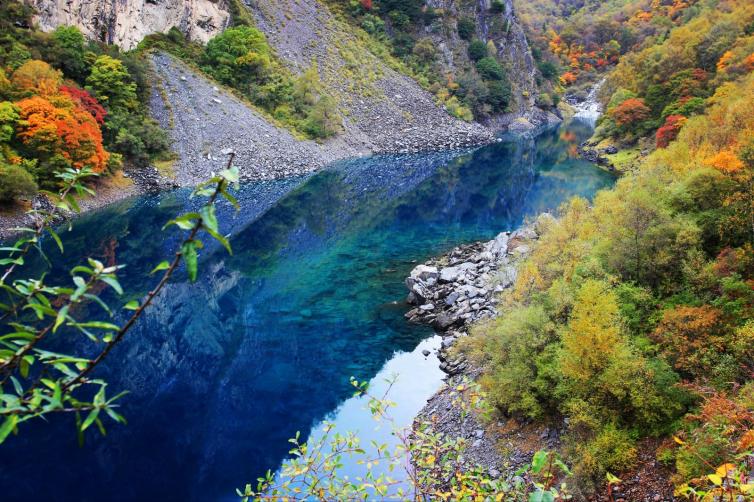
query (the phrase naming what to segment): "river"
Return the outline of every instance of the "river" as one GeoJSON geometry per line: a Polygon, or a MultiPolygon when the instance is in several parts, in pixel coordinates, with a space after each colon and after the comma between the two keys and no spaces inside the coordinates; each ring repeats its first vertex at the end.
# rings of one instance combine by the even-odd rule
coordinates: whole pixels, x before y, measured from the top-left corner
{"type": "MultiPolygon", "coordinates": [[[[210,246],[202,252],[198,284],[189,286],[182,271],[99,371],[110,383],[111,393],[125,388],[131,392],[123,400],[126,427],[110,423],[106,438],[88,429],[84,447],[78,447],[72,418],[58,417],[22,425],[20,434],[0,446],[0,483],[3,500],[109,501],[130,500],[235,500],[234,491],[270,468],[275,470],[287,456],[288,439],[300,430],[305,438],[328,418],[344,429],[372,431],[373,423],[358,401],[352,400],[348,378],[377,379],[396,371],[400,380],[390,397],[399,404],[395,417],[405,425],[439,386],[442,376],[433,357],[424,358],[420,351],[435,344],[430,329],[405,323],[404,278],[415,264],[464,242],[495,237],[497,233],[518,227],[526,218],[557,207],[573,195],[592,197],[597,190],[611,186],[615,178],[576,157],[576,145],[590,135],[590,125],[576,122],[531,139],[508,140],[473,151],[369,158],[344,162],[307,178],[245,185],[239,192],[242,210],[237,214],[225,205],[219,212],[235,253],[230,257],[220,246],[210,246]]],[[[64,232],[65,256],[50,251],[55,268],[49,272],[51,280],[67,281],[66,270],[86,256],[129,265],[122,275],[126,297],[107,299],[115,305],[144,295],[154,281],[147,272],[170,254],[178,236],[159,232],[165,222],[192,204],[184,190],[128,200],[80,218],[71,232],[64,232]]],[[[86,341],[60,337],[51,348],[87,350],[86,341]]]]}

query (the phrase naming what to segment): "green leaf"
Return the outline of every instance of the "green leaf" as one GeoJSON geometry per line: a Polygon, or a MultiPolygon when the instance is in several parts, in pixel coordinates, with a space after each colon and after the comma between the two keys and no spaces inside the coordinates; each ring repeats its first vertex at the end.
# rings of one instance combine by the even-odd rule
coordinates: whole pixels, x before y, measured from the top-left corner
{"type": "Polygon", "coordinates": [[[127,310],[137,310],[140,306],[139,302],[136,300],[132,300],[127,303],[123,308],[127,310]]]}
{"type": "Polygon", "coordinates": [[[198,259],[196,247],[196,243],[193,241],[189,241],[184,244],[181,249],[182,255],[186,264],[188,274],[191,282],[195,282],[197,277],[198,263],[198,259]]]}
{"type": "Polygon", "coordinates": [[[0,427],[0,443],[4,442],[7,437],[15,428],[18,421],[18,417],[19,416],[15,415],[8,416],[0,427]]]}
{"type": "Polygon", "coordinates": [[[64,251],[64,248],[61,240],[57,233],[51,228],[49,227],[48,226],[47,230],[50,235],[56,243],[61,253],[65,252],[64,251]]]}
{"type": "Polygon", "coordinates": [[[95,408],[95,409],[91,411],[87,417],[83,422],[81,426],[81,431],[85,431],[95,420],[97,417],[99,413],[99,408],[95,408]]]}
{"type": "Polygon", "coordinates": [[[209,205],[203,207],[200,211],[201,216],[203,224],[209,231],[217,233],[218,231],[218,224],[215,207],[214,205],[209,205]]]}
{"type": "Polygon", "coordinates": [[[547,461],[548,456],[548,452],[544,451],[545,450],[540,450],[535,453],[532,459],[532,463],[531,464],[532,468],[532,472],[536,474],[540,473],[545,466],[547,461]]]}
{"type": "Polygon", "coordinates": [[[157,272],[159,271],[168,269],[170,267],[170,263],[167,261],[163,261],[155,267],[150,273],[150,275],[152,275],[157,272]]]}
{"type": "Polygon", "coordinates": [[[233,255],[232,249],[229,242],[227,238],[212,230],[208,228],[204,229],[214,238],[223,245],[229,254],[233,255]]]}
{"type": "Polygon", "coordinates": [[[55,333],[59,327],[65,320],[67,316],[69,308],[69,305],[64,305],[58,312],[53,328],[53,333],[55,333]]]}
{"type": "Polygon", "coordinates": [[[111,276],[103,276],[99,278],[103,281],[103,282],[107,284],[116,291],[118,295],[123,295],[123,290],[117,279],[111,276]]]}

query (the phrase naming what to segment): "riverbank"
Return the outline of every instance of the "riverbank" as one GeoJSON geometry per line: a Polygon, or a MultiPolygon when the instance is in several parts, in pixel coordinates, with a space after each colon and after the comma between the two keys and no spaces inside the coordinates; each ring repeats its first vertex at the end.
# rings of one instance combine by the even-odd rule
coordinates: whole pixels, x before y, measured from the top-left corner
{"type": "MultiPolygon", "coordinates": [[[[522,420],[516,417],[495,415],[490,419],[472,411],[462,410],[456,389],[480,378],[483,370],[476,361],[467,359],[461,351],[456,350],[456,344],[468,336],[471,329],[484,327],[484,322],[497,318],[500,295],[515,284],[519,264],[526,259],[552,215],[543,212],[534,222],[512,232],[503,232],[491,241],[462,245],[443,255],[415,267],[405,282],[409,291],[407,302],[415,307],[406,314],[408,321],[432,326],[443,339],[437,353],[440,369],[446,374],[445,385],[430,398],[414,419],[413,428],[425,427],[449,440],[461,439],[465,441],[464,464],[467,468],[482,467],[493,479],[501,479],[515,484],[517,471],[530,462],[534,453],[540,450],[560,451],[567,426],[567,418],[557,422],[522,420]]],[[[627,502],[632,501],[655,502],[674,500],[670,469],[656,460],[656,453],[660,440],[649,438],[637,444],[637,463],[630,471],[618,473],[621,483],[589,496],[580,493],[579,487],[570,486],[579,500],[627,502]]]]}
{"type": "Polygon", "coordinates": [[[459,246],[447,253],[414,268],[405,283],[409,291],[407,302],[415,307],[405,315],[409,322],[431,325],[443,339],[438,354],[441,368],[446,374],[446,385],[429,399],[414,421],[414,427],[430,422],[433,432],[443,434],[449,439],[464,439],[468,445],[463,455],[468,466],[481,466],[494,478],[512,479],[518,469],[530,461],[533,454],[542,448],[555,449],[560,446],[560,430],[543,424],[521,423],[514,418],[502,419],[487,423],[474,413],[463,413],[458,404],[454,389],[467,380],[476,380],[481,372],[481,368],[454,349],[456,343],[466,337],[474,325],[497,317],[500,293],[512,287],[516,280],[518,264],[528,255],[542,228],[553,217],[545,212],[536,221],[513,232],[503,232],[493,240],[459,246]]]}

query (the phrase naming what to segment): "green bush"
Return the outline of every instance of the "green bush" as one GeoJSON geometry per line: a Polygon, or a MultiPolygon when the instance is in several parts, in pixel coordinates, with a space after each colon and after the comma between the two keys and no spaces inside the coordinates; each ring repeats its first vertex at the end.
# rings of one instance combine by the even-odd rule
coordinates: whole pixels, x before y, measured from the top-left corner
{"type": "Polygon", "coordinates": [[[487,85],[489,92],[486,102],[489,103],[494,112],[504,112],[508,110],[508,105],[509,105],[512,93],[510,82],[506,80],[496,80],[488,82],[487,85]]]}
{"type": "Polygon", "coordinates": [[[479,60],[476,65],[477,70],[482,78],[486,80],[503,80],[505,77],[505,71],[495,58],[487,56],[479,60]]]}
{"type": "Polygon", "coordinates": [[[457,30],[460,38],[467,41],[471,40],[476,30],[476,26],[475,22],[472,18],[466,17],[461,17],[457,23],[457,30]]]}
{"type": "Polygon", "coordinates": [[[26,198],[33,197],[37,192],[38,188],[32,175],[21,167],[4,163],[0,163],[0,202],[8,203],[20,198],[26,198]]]}
{"type": "Polygon", "coordinates": [[[475,39],[469,44],[468,51],[469,58],[473,61],[478,61],[488,56],[487,44],[479,39],[475,39]]]}

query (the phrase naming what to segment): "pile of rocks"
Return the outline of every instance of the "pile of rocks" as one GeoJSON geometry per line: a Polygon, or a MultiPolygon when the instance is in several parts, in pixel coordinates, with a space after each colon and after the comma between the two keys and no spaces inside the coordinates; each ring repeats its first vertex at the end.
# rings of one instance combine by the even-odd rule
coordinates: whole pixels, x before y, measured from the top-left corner
{"type": "Polygon", "coordinates": [[[588,161],[604,167],[610,171],[616,170],[610,160],[603,155],[613,155],[619,152],[618,151],[617,147],[611,145],[604,148],[596,148],[596,146],[588,141],[585,141],[578,146],[578,152],[582,158],[588,161]]]}
{"type": "Polygon", "coordinates": [[[495,317],[497,313],[498,295],[515,282],[517,262],[529,253],[532,241],[538,238],[535,224],[512,232],[503,232],[490,242],[464,245],[455,248],[445,255],[414,268],[405,282],[409,291],[407,302],[415,307],[404,315],[412,322],[430,325],[444,338],[439,355],[442,362],[441,369],[451,375],[466,372],[469,368],[462,356],[452,361],[448,360],[447,351],[459,337],[467,334],[468,327],[478,321],[495,317]]]}

